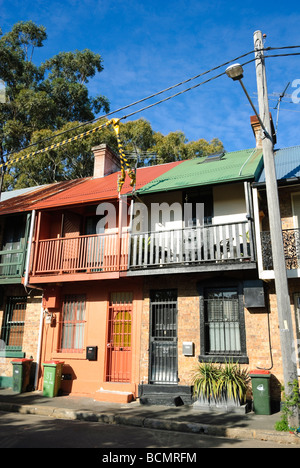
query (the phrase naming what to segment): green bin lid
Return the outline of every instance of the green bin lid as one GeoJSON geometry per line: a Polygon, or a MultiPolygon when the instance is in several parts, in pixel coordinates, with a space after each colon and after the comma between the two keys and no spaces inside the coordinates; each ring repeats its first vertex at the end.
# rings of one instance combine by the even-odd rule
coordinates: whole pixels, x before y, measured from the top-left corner
{"type": "Polygon", "coordinates": [[[33,359],[23,358],[17,358],[11,361],[12,363],[17,362],[15,363],[26,362],[33,361],[33,359]]]}
{"type": "Polygon", "coordinates": [[[44,365],[49,366],[50,364],[50,366],[52,365],[53,366],[61,364],[64,364],[64,361],[53,360],[51,361],[47,361],[43,362],[43,364],[41,365],[46,366],[44,365]]]}

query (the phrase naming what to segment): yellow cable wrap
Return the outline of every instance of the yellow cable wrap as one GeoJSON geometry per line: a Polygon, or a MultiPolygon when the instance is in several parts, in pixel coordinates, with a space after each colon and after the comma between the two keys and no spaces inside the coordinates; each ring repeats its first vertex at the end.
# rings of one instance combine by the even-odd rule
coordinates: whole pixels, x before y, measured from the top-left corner
{"type": "Polygon", "coordinates": [[[81,134],[51,145],[47,147],[25,155],[19,157],[6,162],[0,165],[0,169],[6,167],[35,155],[46,152],[52,149],[60,147],[68,143],[82,138],[87,135],[94,133],[100,129],[112,125],[117,136],[118,146],[121,164],[121,175],[118,180],[118,192],[120,192],[125,181],[126,175],[124,164],[124,161],[127,167],[127,172],[131,180],[130,186],[134,187],[136,180],[136,175],[134,170],[130,168],[126,157],[123,150],[119,134],[120,129],[119,125],[120,119],[111,119],[106,123],[85,132],[81,134]]]}
{"type": "Polygon", "coordinates": [[[121,175],[118,180],[118,192],[121,192],[121,190],[125,181],[126,175],[124,164],[124,162],[127,168],[127,173],[131,180],[130,186],[133,188],[136,182],[136,175],[134,170],[129,166],[128,161],[125,154],[124,153],[122,145],[119,134],[120,130],[119,124],[120,120],[118,119],[111,119],[111,124],[112,124],[115,131],[117,137],[118,147],[120,157],[121,165],[121,175]]]}

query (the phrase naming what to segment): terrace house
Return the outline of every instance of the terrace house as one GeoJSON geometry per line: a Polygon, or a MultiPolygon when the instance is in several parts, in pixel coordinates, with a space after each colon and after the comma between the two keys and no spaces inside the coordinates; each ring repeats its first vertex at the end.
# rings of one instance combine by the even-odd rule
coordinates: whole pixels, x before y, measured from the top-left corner
{"type": "MultiPolygon", "coordinates": [[[[41,342],[40,363],[51,360],[58,360],[64,363],[63,371],[62,392],[91,395],[94,399],[126,402],[137,396],[139,376],[140,322],[142,310],[142,278],[127,278],[130,210],[132,189],[127,178],[119,195],[118,190],[118,181],[120,174],[119,158],[104,144],[94,148],[94,177],[76,180],[68,190],[58,191],[50,197],[35,203],[31,208],[35,213],[35,222],[32,239],[28,269],[28,284],[30,288],[41,288],[43,292],[43,304],[44,318],[41,342]]],[[[135,188],[140,188],[179,163],[171,163],[164,165],[137,169],[135,188]]],[[[43,369],[40,365],[38,388],[43,389],[43,369]]]]}
{"type": "Polygon", "coordinates": [[[251,185],[260,176],[263,161],[261,148],[253,149],[231,152],[185,161],[141,188],[137,190],[130,242],[127,278],[144,278],[144,301],[141,326],[141,337],[140,396],[142,402],[191,402],[191,378],[197,361],[211,361],[224,362],[232,359],[242,364],[255,365],[256,351],[250,339],[257,326],[255,311],[265,308],[263,282],[258,280],[251,185]]]}
{"type": "MultiPolygon", "coordinates": [[[[17,358],[32,357],[36,363],[38,343],[38,333],[40,316],[42,292],[35,288],[30,290],[30,295],[25,287],[28,282],[26,278],[26,271],[29,260],[29,243],[30,229],[34,222],[34,217],[31,206],[38,200],[44,199],[53,193],[54,186],[46,186],[12,191],[1,194],[0,215],[0,338],[0,386],[6,387],[12,385],[12,373],[11,358],[17,358]]],[[[68,187],[71,183],[61,183],[60,189],[68,187]]]]}

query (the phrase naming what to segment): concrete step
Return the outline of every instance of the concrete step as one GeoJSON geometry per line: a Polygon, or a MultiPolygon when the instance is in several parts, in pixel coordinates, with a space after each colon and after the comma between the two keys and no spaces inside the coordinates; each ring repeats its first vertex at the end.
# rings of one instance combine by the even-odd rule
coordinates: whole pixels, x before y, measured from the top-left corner
{"type": "Polygon", "coordinates": [[[140,403],[146,405],[146,404],[153,405],[176,406],[189,405],[193,404],[191,387],[187,386],[173,385],[154,385],[149,384],[145,385],[139,385],[139,391],[140,403]]]}
{"type": "Polygon", "coordinates": [[[100,389],[93,394],[93,398],[97,401],[116,403],[130,403],[134,398],[134,396],[132,392],[127,392],[108,390],[100,389]]]}

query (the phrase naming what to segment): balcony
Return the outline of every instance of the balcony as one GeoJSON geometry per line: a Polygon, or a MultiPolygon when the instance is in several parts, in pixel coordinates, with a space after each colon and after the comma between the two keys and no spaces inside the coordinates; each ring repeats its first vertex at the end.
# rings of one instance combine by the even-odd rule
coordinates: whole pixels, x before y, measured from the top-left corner
{"type": "MultiPolygon", "coordinates": [[[[283,231],[283,239],[286,267],[287,270],[296,270],[300,268],[300,229],[288,229],[283,231]]],[[[262,231],[261,234],[261,243],[262,255],[263,269],[268,271],[273,270],[273,262],[272,253],[271,236],[269,231],[262,231]]]]}
{"type": "Polygon", "coordinates": [[[254,247],[251,234],[252,226],[249,221],[214,225],[207,225],[200,227],[132,234],[129,249],[129,276],[139,274],[143,269],[145,274],[151,274],[151,269],[157,273],[169,272],[171,268],[176,268],[180,271],[203,271],[228,269],[234,266],[238,269],[245,268],[252,268],[255,261],[254,247]]]}
{"type": "Polygon", "coordinates": [[[127,269],[128,234],[126,232],[120,240],[118,233],[104,234],[87,235],[67,237],[60,237],[53,239],[44,239],[37,242],[33,242],[33,260],[30,283],[43,282],[47,277],[47,281],[56,281],[58,278],[63,281],[105,278],[114,278],[119,276],[119,272],[127,269]]]}
{"type": "Polygon", "coordinates": [[[171,273],[183,272],[255,268],[256,264],[251,232],[253,227],[249,221],[242,222],[212,225],[207,225],[195,228],[188,228],[131,234],[130,239],[127,231],[120,238],[118,232],[101,234],[72,236],[38,240],[33,242],[30,283],[41,283],[46,282],[118,278],[121,272],[130,276],[173,272],[171,273]]]}

